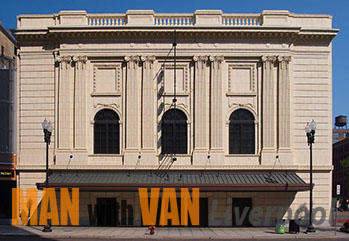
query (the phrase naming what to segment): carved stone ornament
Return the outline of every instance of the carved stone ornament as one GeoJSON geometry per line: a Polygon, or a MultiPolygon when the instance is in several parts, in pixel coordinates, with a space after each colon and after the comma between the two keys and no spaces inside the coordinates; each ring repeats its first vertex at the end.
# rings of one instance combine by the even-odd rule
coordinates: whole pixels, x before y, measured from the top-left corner
{"type": "Polygon", "coordinates": [[[77,56],[73,56],[72,59],[73,62],[77,62],[78,61],[78,57],[77,56]]]}
{"type": "Polygon", "coordinates": [[[86,63],[88,58],[86,57],[88,56],[79,56],[75,57],[74,55],[73,60],[74,61],[78,64],[77,65],[78,70],[80,67],[80,65],[83,70],[86,63]]]}
{"type": "MultiPolygon", "coordinates": [[[[183,109],[187,110],[188,108],[188,106],[184,103],[180,103],[176,104],[177,107],[181,107],[183,109]]],[[[171,109],[169,108],[174,104],[170,103],[165,103],[165,107],[166,111],[167,109],[171,109]]]]}
{"type": "Polygon", "coordinates": [[[140,57],[138,56],[125,56],[124,58],[126,62],[139,62],[140,61],[140,57]]]}
{"type": "Polygon", "coordinates": [[[252,109],[256,108],[255,107],[254,104],[250,103],[244,104],[238,103],[232,102],[234,103],[229,103],[229,108],[236,107],[234,106],[244,107],[248,107],[252,109]]]}
{"type": "Polygon", "coordinates": [[[209,60],[212,62],[217,62],[222,63],[220,62],[224,61],[224,56],[209,56],[209,60]]]}
{"type": "Polygon", "coordinates": [[[269,62],[274,63],[276,61],[277,57],[275,56],[262,56],[262,61],[265,62],[269,62]]]}
{"type": "Polygon", "coordinates": [[[287,69],[289,64],[291,61],[291,56],[278,56],[277,59],[279,61],[279,65],[281,69],[285,68],[287,69]]]}
{"type": "Polygon", "coordinates": [[[110,104],[98,103],[94,103],[94,108],[101,107],[99,106],[104,107],[113,107],[117,109],[121,106],[115,103],[110,104]]]}
{"type": "Polygon", "coordinates": [[[156,56],[141,56],[140,59],[143,63],[144,61],[144,65],[143,65],[145,69],[150,68],[152,68],[152,66],[156,58],[154,57],[156,56]]]}
{"type": "Polygon", "coordinates": [[[125,56],[124,58],[127,63],[128,63],[128,67],[129,69],[131,68],[135,68],[138,63],[139,63],[140,59],[140,57],[138,56],[125,56]]]}
{"type": "Polygon", "coordinates": [[[264,63],[264,67],[267,68],[267,67],[272,68],[274,64],[277,59],[277,57],[275,56],[262,56],[262,60],[264,63]]]}
{"type": "Polygon", "coordinates": [[[84,63],[86,63],[88,58],[86,57],[88,56],[78,56],[77,59],[77,61],[84,63]]]}
{"type": "Polygon", "coordinates": [[[197,62],[197,68],[203,68],[208,60],[208,56],[194,56],[193,58],[194,62],[197,62]]]}
{"type": "Polygon", "coordinates": [[[72,60],[72,56],[62,56],[62,62],[70,63],[72,60]]]}
{"type": "Polygon", "coordinates": [[[55,62],[59,62],[58,63],[62,62],[62,60],[63,60],[61,56],[57,56],[56,54],[55,58],[55,62]]]}

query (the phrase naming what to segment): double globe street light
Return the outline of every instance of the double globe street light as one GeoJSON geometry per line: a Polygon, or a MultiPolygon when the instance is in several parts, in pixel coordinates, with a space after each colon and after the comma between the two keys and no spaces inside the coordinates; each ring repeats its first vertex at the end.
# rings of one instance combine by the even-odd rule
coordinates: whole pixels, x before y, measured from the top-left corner
{"type": "Polygon", "coordinates": [[[305,128],[305,130],[307,138],[308,145],[310,149],[310,198],[309,217],[309,224],[306,231],[307,233],[310,232],[315,232],[315,229],[312,223],[312,208],[313,204],[312,202],[313,190],[312,171],[312,146],[314,142],[315,138],[316,123],[313,119],[311,123],[308,122],[305,128]]]}
{"type": "MultiPolygon", "coordinates": [[[[50,121],[47,121],[46,117],[45,119],[42,123],[42,126],[44,134],[44,140],[46,144],[46,182],[45,187],[48,188],[48,157],[49,153],[48,153],[50,141],[51,141],[51,136],[53,129],[53,128],[50,121]]],[[[43,232],[52,232],[52,230],[49,221],[44,227],[43,232]]]]}

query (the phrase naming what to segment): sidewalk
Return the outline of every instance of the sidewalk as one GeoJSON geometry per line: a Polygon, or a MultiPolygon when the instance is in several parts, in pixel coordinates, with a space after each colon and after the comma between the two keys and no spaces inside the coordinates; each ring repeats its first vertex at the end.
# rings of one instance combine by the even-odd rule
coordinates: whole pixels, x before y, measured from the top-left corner
{"type": "Polygon", "coordinates": [[[146,227],[52,227],[53,232],[49,233],[44,233],[41,226],[20,226],[0,225],[0,236],[12,236],[21,235],[38,236],[46,238],[122,238],[143,239],[147,238],[158,239],[172,239],[176,238],[185,239],[239,239],[250,239],[263,238],[267,239],[300,238],[338,238],[349,239],[349,234],[338,232],[335,237],[334,228],[317,228],[315,233],[306,234],[304,229],[301,228],[301,232],[298,234],[276,234],[273,228],[215,228],[170,228],[160,227],[156,229],[155,235],[149,235],[146,227]]]}

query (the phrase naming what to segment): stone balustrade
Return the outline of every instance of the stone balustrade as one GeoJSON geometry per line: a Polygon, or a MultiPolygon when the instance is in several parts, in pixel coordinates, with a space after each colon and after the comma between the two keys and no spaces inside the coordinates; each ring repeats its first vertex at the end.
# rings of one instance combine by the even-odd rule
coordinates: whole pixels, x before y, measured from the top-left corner
{"type": "Polygon", "coordinates": [[[154,19],[154,25],[161,26],[191,26],[195,25],[195,19],[193,14],[175,14],[177,15],[171,14],[155,14],[154,19]]]}
{"type": "Polygon", "coordinates": [[[109,15],[103,14],[88,14],[87,17],[87,25],[90,26],[119,26],[126,25],[126,21],[127,19],[125,15],[126,14],[107,14],[109,15]]]}
{"type": "Polygon", "coordinates": [[[228,26],[258,26],[262,25],[262,18],[260,14],[250,14],[246,15],[228,14],[223,14],[222,19],[222,24],[228,26]]]}
{"type": "Polygon", "coordinates": [[[259,14],[226,14],[219,10],[197,10],[193,13],[189,14],[183,13],[163,14],[158,14],[151,10],[129,10],[124,14],[89,14],[84,11],[62,11],[57,14],[47,15],[19,15],[17,18],[17,29],[36,28],[38,29],[58,26],[91,27],[112,26],[110,27],[121,26],[174,26],[186,27],[205,26],[209,27],[213,26],[217,27],[222,26],[235,26],[254,27],[258,26],[267,27],[291,27],[314,28],[323,28],[332,29],[331,23],[332,17],[329,15],[309,15],[293,14],[286,10],[266,10],[259,14]]]}

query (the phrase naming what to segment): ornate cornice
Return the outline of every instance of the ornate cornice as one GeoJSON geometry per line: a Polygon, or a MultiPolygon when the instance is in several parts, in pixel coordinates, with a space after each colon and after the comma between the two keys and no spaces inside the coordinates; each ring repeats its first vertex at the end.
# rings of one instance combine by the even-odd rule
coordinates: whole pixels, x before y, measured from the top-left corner
{"type": "MultiPolygon", "coordinates": [[[[86,41],[103,39],[112,41],[116,38],[120,41],[125,41],[130,42],[136,38],[147,41],[160,38],[164,40],[172,41],[173,35],[173,30],[168,28],[158,27],[149,27],[129,28],[124,26],[119,28],[115,27],[106,30],[106,27],[82,28],[53,28],[38,30],[31,30],[31,31],[19,29],[12,31],[20,45],[24,42],[32,43],[45,41],[55,43],[70,40],[86,41]]],[[[179,42],[200,38],[207,40],[213,40],[218,43],[221,41],[242,40],[254,42],[267,41],[272,41],[276,39],[288,42],[330,42],[336,35],[338,31],[336,30],[313,31],[303,30],[299,28],[274,29],[259,27],[260,28],[252,27],[230,27],[229,29],[223,28],[218,29],[204,28],[186,27],[185,31],[181,32],[177,27],[177,35],[179,42]]]]}

